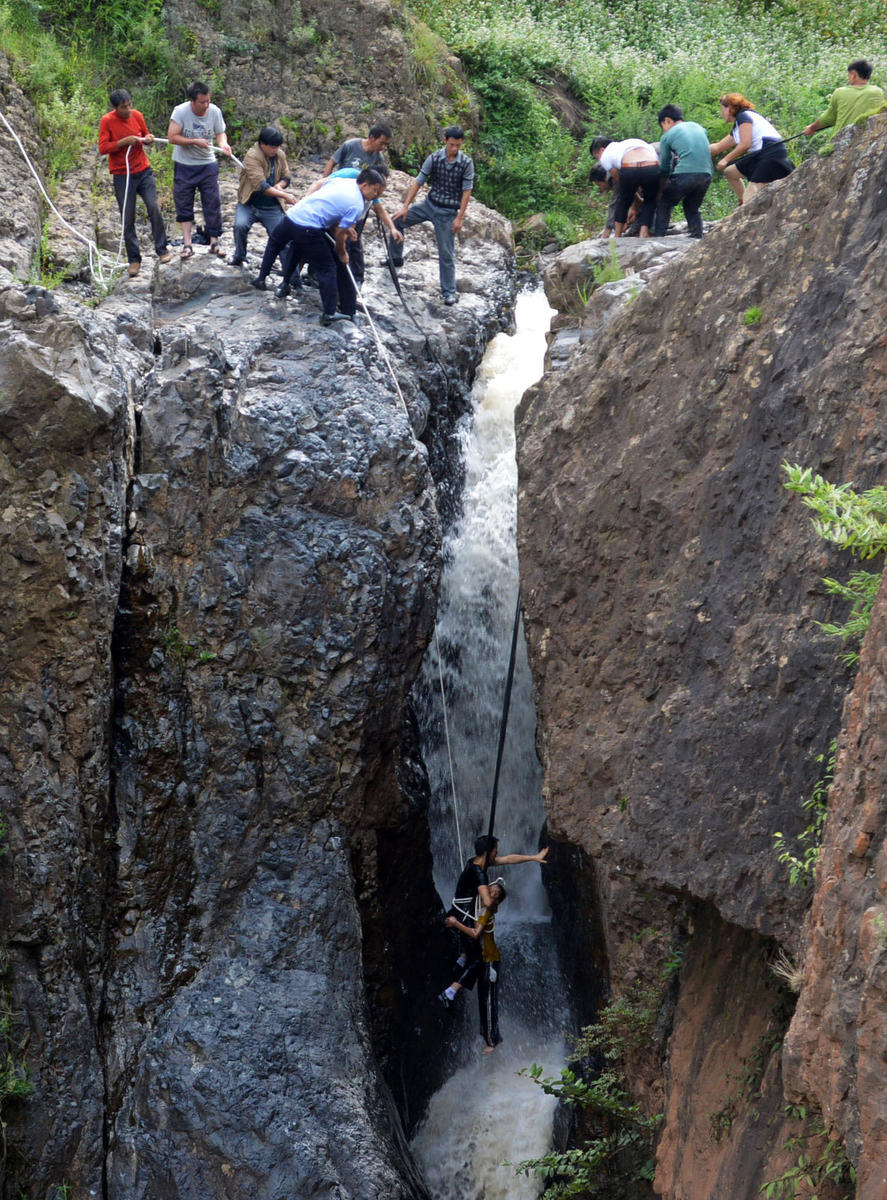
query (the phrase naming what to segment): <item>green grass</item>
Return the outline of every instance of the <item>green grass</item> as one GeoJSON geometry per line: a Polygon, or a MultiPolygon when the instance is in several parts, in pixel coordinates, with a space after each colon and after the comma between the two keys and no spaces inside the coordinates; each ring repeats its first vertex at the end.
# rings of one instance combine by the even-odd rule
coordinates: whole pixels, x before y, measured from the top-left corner
{"type": "MultiPolygon", "coordinates": [[[[618,7],[591,0],[411,0],[411,8],[460,55],[471,84],[483,101],[484,124],[473,150],[478,163],[477,196],[517,220],[539,211],[565,232],[584,232],[602,224],[603,205],[587,186],[589,135],[659,139],[655,114],[664,103],[680,103],[687,118],[702,123],[715,141],[729,131],[718,113],[717,98],[725,91],[743,91],[787,138],[821,113],[833,88],[846,83],[846,63],[861,55],[882,61],[887,28],[887,7],[878,0],[863,0],[855,6],[837,6],[830,0],[637,0],[618,7]],[[573,137],[550,111],[539,88],[562,79],[588,112],[584,137],[573,137]]],[[[732,211],[736,201],[724,180],[715,178],[702,214],[709,219],[732,211]]],[[[827,135],[790,143],[796,161],[823,145],[827,135]]]]}

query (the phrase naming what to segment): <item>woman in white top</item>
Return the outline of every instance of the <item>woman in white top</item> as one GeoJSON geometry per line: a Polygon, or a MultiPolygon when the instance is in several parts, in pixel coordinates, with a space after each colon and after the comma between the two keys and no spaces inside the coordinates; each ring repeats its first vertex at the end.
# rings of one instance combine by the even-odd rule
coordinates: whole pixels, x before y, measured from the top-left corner
{"type": "Polygon", "coordinates": [[[755,110],[755,106],[740,93],[727,93],[719,101],[722,119],[733,122],[732,132],[718,142],[710,145],[712,156],[727,151],[716,165],[717,170],[722,172],[742,204],[766,183],[789,175],[794,169],[779,131],[755,110]],[[747,187],[743,177],[749,181],[747,187]]]}
{"type": "Polygon", "coordinates": [[[639,237],[649,237],[658,193],[660,176],[658,155],[655,147],[639,139],[627,139],[617,143],[605,137],[598,137],[591,142],[591,153],[612,180],[617,196],[614,225],[615,236],[621,236],[629,209],[636,195],[640,190],[641,200],[639,215],[641,225],[639,237]]]}

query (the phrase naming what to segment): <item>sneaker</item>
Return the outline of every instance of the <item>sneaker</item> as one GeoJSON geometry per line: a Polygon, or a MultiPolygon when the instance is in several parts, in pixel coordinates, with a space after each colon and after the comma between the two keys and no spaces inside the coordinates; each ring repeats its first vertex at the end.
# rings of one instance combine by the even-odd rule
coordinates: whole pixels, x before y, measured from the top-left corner
{"type": "Polygon", "coordinates": [[[346,314],[338,312],[330,315],[326,314],[322,314],[320,318],[320,324],[324,326],[329,326],[336,322],[345,321],[350,321],[353,319],[346,314]]]}
{"type": "Polygon", "coordinates": [[[128,274],[130,277],[134,277],[138,275],[140,270],[140,262],[130,262],[128,266],[128,274]]]}
{"type": "Polygon", "coordinates": [[[266,290],[266,280],[264,276],[256,276],[249,280],[250,285],[259,290],[266,290]]]}
{"type": "Polygon", "coordinates": [[[244,258],[233,257],[228,260],[229,265],[236,266],[242,266],[245,262],[244,258]]]}
{"type": "Polygon", "coordinates": [[[285,298],[289,295],[291,290],[290,285],[285,282],[283,282],[276,288],[274,293],[277,298],[285,298]]]}
{"type": "Polygon", "coordinates": [[[318,288],[319,286],[317,279],[309,270],[302,277],[303,284],[313,288],[318,288]]]}
{"type": "Polygon", "coordinates": [[[447,294],[443,297],[445,306],[452,306],[456,304],[458,300],[458,296],[455,294],[447,294]]]}
{"type": "Polygon", "coordinates": [[[168,249],[158,256],[158,259],[161,264],[165,264],[170,262],[172,258],[172,254],[168,249]]]}

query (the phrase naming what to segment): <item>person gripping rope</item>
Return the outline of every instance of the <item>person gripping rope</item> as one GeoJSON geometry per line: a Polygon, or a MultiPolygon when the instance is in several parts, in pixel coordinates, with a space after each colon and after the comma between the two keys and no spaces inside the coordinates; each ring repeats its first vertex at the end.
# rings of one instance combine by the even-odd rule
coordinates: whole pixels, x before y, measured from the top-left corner
{"type": "Polygon", "coordinates": [[[618,142],[605,137],[593,139],[590,148],[592,155],[607,173],[617,191],[613,229],[615,237],[620,237],[628,223],[627,218],[638,194],[642,200],[639,213],[641,238],[649,237],[658,197],[660,173],[658,153],[655,147],[639,139],[629,139],[618,142]]]}
{"type": "Polygon", "coordinates": [[[493,867],[531,862],[545,863],[548,853],[547,846],[534,855],[511,854],[500,856],[498,852],[498,838],[483,834],[475,840],[475,856],[465,864],[456,886],[456,893],[447,917],[447,925],[452,917],[458,924],[450,926],[459,929],[460,954],[457,962],[460,974],[439,996],[440,1003],[449,1008],[453,1003],[462,989],[472,990],[484,967],[483,947],[474,931],[483,911],[492,907],[493,899],[488,872],[493,867]]]}
{"type": "Polygon", "coordinates": [[[727,93],[719,99],[721,117],[728,122],[733,122],[733,128],[726,137],[710,145],[710,152],[713,156],[723,153],[715,168],[722,173],[742,205],[767,183],[786,177],[794,171],[794,166],[789,157],[783,139],[778,130],[755,110],[755,105],[740,93],[727,93]]]}
{"type": "MultiPolygon", "coordinates": [[[[393,135],[391,127],[383,123],[376,123],[370,129],[366,137],[349,139],[342,143],[325,164],[323,176],[328,177],[343,170],[352,169],[360,170],[370,167],[388,174],[388,165],[383,152],[387,149],[393,135]]],[[[352,274],[358,286],[362,286],[365,276],[365,262],[362,237],[366,216],[355,225],[356,237],[350,241],[348,250],[352,274]]]]}
{"type": "Polygon", "coordinates": [[[870,83],[873,67],[867,59],[856,59],[848,65],[848,85],[834,90],[828,108],[801,131],[808,138],[821,129],[832,128],[834,133],[847,126],[887,109],[887,99],[882,89],[870,83]]]}
{"type": "Polygon", "coordinates": [[[167,137],[173,147],[174,177],[173,194],[177,220],[181,225],[183,236],[182,260],[193,256],[192,236],[195,193],[199,191],[206,231],[210,239],[210,253],[225,257],[219,241],[222,231],[221,195],[219,185],[219,167],[212,148],[213,138],[221,151],[230,157],[232,152],[227,140],[225,123],[219,108],[211,102],[211,93],[208,84],[195,80],[187,90],[188,100],[174,108],[170,118],[167,137]]]}
{"type": "Polygon", "coordinates": [[[234,251],[230,265],[242,265],[245,260],[248,234],[254,223],[259,220],[269,235],[284,216],[287,205],[296,201],[287,190],[291,181],[290,170],[283,147],[283,135],[275,127],[267,126],[259,134],[257,143],[246,152],[239,180],[237,203],[233,227],[234,251]]]}
{"type": "Polygon", "coordinates": [[[151,228],[155,251],[160,262],[167,263],[171,260],[165,224],[157,198],[156,181],[143,147],[153,144],[154,135],[149,132],[142,113],[132,107],[131,95],[125,88],[110,92],[111,110],[101,118],[99,126],[99,153],[108,156],[108,163],[118,207],[121,213],[124,243],[129,266],[127,271],[132,278],[140,272],[141,258],[138,237],[135,230],[136,198],[140,196],[146,208],[151,228]]]}
{"type": "MultiPolygon", "coordinates": [[[[481,942],[480,962],[477,966],[476,973],[481,1034],[486,1044],[483,1053],[491,1053],[502,1040],[498,1023],[498,990],[502,972],[501,953],[494,937],[495,914],[507,895],[502,880],[495,880],[489,884],[491,903],[484,910],[472,927],[462,922],[454,916],[448,916],[445,923],[448,927],[456,929],[467,938],[481,942]]],[[[463,982],[471,968],[466,966],[459,975],[442,994],[442,1000],[452,1002],[463,986],[472,986],[463,982]]]]}
{"type": "MultiPolygon", "coordinates": [[[[386,180],[374,169],[369,168],[360,172],[356,179],[346,178],[328,181],[322,188],[300,200],[270,234],[259,273],[250,283],[259,290],[265,290],[267,277],[276,259],[286,248],[290,248],[288,264],[308,263],[318,282],[323,308],[321,324],[328,325],[338,320],[355,319],[358,298],[348,270],[347,240],[349,231],[363,214],[367,203],[382,194],[386,180]]],[[[277,295],[286,296],[290,282],[286,274],[277,295]]]]}
{"type": "Polygon", "coordinates": [[[654,220],[653,237],[665,236],[673,207],[681,201],[690,237],[699,238],[703,237],[703,225],[700,209],[712,178],[712,166],[708,134],[699,123],[684,120],[682,108],[669,103],[660,109],[657,120],[663,132],[659,146],[661,182],[654,220]]]}
{"type": "MultiPolygon", "coordinates": [[[[394,216],[394,224],[402,232],[413,225],[427,221],[433,225],[438,248],[440,287],[446,306],[457,303],[455,260],[455,236],[461,229],[474,184],[475,172],[473,161],[462,150],[465,135],[461,126],[451,126],[444,130],[444,146],[427,157],[410,187],[402,207],[394,216]],[[426,198],[414,205],[419,190],[427,181],[431,190],[426,198]]],[[[389,238],[389,255],[392,266],[403,266],[403,248],[389,238]]]]}

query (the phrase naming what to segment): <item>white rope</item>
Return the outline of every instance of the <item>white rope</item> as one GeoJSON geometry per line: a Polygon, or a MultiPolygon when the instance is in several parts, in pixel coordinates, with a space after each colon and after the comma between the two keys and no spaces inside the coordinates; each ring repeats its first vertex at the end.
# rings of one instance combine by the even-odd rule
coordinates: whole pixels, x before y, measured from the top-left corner
{"type": "MultiPolygon", "coordinates": [[[[220,147],[214,145],[209,147],[215,154],[223,157],[231,161],[241,169],[244,169],[244,164],[232,153],[227,155],[225,150],[220,147]]],[[[167,145],[171,144],[168,139],[158,137],[154,137],[152,144],[159,145],[167,145]]]]}
{"type": "MultiPolygon", "coordinates": [[[[62,225],[80,241],[86,245],[91,277],[105,287],[106,281],[102,264],[103,258],[110,260],[110,256],[100,249],[94,241],[82,234],[67,221],[56,208],[48,194],[36,169],[19,137],[3,112],[0,110],[0,117],[19,149],[45,200],[62,225]]],[[[107,264],[113,273],[114,266],[107,264]]]]}
{"type": "Polygon", "coordinates": [[[465,863],[462,846],[457,797],[448,720],[442,661],[438,636],[437,626],[435,624],[434,635],[434,643],[437,660],[444,729],[449,771],[456,835],[460,866],[465,863]]]}
{"type": "MultiPolygon", "coordinates": [[[[411,430],[412,426],[410,415],[393,366],[372,319],[361,292],[351,271],[349,263],[345,263],[345,268],[355,290],[356,295],[373,334],[379,352],[390,374],[411,430]]],[[[335,245],[334,239],[327,232],[327,238],[335,245]]]]}
{"type": "MultiPolygon", "coordinates": [[[[18,135],[4,113],[0,109],[0,118],[19,149],[47,204],[64,228],[86,246],[88,266],[91,278],[102,287],[108,287],[113,280],[114,273],[118,271],[123,250],[126,206],[130,181],[129,158],[132,143],[126,148],[126,171],[127,179],[121,216],[121,234],[116,257],[112,260],[110,254],[99,247],[94,240],[83,234],[68,222],[57,209],[45,188],[39,174],[18,135]]],[[[213,152],[231,161],[243,170],[243,164],[233,153],[229,155],[222,148],[213,146],[213,152]]],[[[168,139],[154,137],[151,144],[169,145],[168,139]]]]}
{"type": "MultiPolygon", "coordinates": [[[[464,863],[452,751],[440,648],[436,624],[434,634],[434,643],[437,659],[443,718],[457,844],[460,864],[464,863]]],[[[373,334],[381,356],[390,374],[410,427],[412,427],[408,409],[402,393],[392,364],[372,320],[361,292],[350,269],[350,265],[346,263],[345,267],[373,334]]],[[[327,233],[330,242],[335,246],[334,239],[327,233]]]]}
{"type": "Polygon", "coordinates": [[[132,142],[127,147],[125,159],[126,175],[126,181],[122,208],[121,211],[121,231],[118,246],[117,256],[115,262],[115,267],[119,266],[123,251],[125,236],[126,208],[128,197],[130,178],[130,165],[129,160],[132,147],[132,142]]]}

